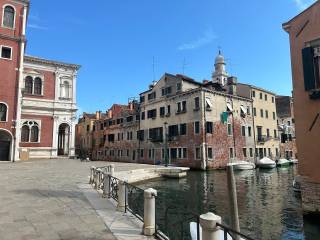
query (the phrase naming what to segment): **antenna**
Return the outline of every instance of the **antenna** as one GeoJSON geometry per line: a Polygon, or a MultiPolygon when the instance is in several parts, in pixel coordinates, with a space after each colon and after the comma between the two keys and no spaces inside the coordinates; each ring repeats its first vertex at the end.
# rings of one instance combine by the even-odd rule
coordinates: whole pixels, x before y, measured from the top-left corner
{"type": "Polygon", "coordinates": [[[155,58],[153,55],[153,64],[152,62],[153,70],[153,84],[155,81],[155,58]]]}
{"type": "Polygon", "coordinates": [[[186,58],[183,59],[182,68],[182,73],[185,74],[185,70],[188,65],[186,61],[186,58]]]}

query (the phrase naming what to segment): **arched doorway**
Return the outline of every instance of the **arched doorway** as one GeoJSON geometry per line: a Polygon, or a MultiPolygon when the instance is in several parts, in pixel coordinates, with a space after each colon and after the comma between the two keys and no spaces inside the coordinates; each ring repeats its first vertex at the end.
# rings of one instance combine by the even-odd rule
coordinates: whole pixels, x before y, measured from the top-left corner
{"type": "Polygon", "coordinates": [[[59,126],[58,139],[58,156],[68,156],[69,154],[69,150],[70,132],[70,126],[67,124],[64,123],[59,126]]]}
{"type": "Polygon", "coordinates": [[[0,161],[10,161],[10,156],[12,141],[12,137],[10,133],[9,132],[2,129],[0,129],[0,161]]]}

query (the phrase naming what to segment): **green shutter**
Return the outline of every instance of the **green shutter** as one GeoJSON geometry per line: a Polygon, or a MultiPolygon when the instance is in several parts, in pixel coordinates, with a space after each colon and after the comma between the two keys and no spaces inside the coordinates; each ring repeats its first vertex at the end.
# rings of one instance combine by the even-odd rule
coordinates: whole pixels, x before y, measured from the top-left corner
{"type": "Polygon", "coordinates": [[[315,84],[314,57],[313,47],[309,47],[302,49],[302,58],[303,62],[304,78],[305,89],[306,91],[310,90],[315,89],[315,84]]]}

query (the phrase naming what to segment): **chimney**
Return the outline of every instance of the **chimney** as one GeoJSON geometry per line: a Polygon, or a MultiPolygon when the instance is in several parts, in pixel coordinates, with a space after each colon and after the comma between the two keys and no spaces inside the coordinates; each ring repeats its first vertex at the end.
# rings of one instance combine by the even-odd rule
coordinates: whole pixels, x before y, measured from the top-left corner
{"type": "Polygon", "coordinates": [[[227,86],[228,94],[235,95],[237,94],[237,78],[233,76],[229,77],[228,76],[227,82],[227,86]]]}
{"type": "Polygon", "coordinates": [[[108,114],[108,118],[111,119],[113,117],[113,113],[111,109],[109,109],[107,113],[108,114]]]}
{"type": "Polygon", "coordinates": [[[209,80],[203,80],[203,84],[208,84],[209,82],[209,80]]]}
{"type": "Polygon", "coordinates": [[[96,120],[100,120],[101,116],[101,111],[96,111],[96,120]]]}
{"type": "Polygon", "coordinates": [[[133,101],[130,101],[128,106],[130,111],[134,110],[134,106],[133,101]]]}

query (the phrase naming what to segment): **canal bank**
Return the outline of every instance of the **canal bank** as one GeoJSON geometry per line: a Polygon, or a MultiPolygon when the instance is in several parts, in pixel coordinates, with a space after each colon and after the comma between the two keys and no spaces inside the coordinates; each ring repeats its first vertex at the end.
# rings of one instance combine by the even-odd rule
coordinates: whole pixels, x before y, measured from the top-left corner
{"type": "MultiPolygon", "coordinates": [[[[241,231],[255,239],[319,239],[320,235],[320,230],[318,225],[313,221],[307,221],[303,219],[301,204],[301,196],[293,191],[292,186],[293,177],[298,173],[296,167],[291,166],[286,168],[279,168],[268,170],[257,170],[236,172],[235,175],[237,182],[238,201],[241,231]]],[[[178,237],[181,227],[170,228],[173,222],[178,222],[180,217],[183,218],[187,212],[191,212],[199,214],[210,212],[220,215],[225,223],[230,224],[230,219],[227,188],[227,178],[226,171],[220,170],[207,172],[193,171],[188,172],[188,177],[177,180],[168,179],[139,184],[138,186],[143,189],[151,187],[158,191],[158,195],[156,199],[157,213],[157,221],[162,229],[165,229],[167,235],[171,236],[175,239],[179,239],[178,237]],[[172,208],[174,206],[177,208],[171,213],[169,212],[170,217],[165,216],[166,209],[172,208]]],[[[183,224],[184,231],[189,232],[189,222],[183,224]]]]}

